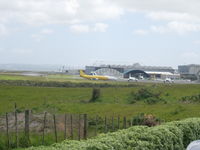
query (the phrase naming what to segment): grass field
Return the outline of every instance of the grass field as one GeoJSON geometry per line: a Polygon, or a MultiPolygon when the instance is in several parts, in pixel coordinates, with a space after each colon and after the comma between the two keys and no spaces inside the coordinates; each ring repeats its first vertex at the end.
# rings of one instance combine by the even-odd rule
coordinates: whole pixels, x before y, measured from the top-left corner
{"type": "Polygon", "coordinates": [[[161,84],[155,85],[151,85],[141,85],[136,87],[130,88],[121,87],[117,88],[101,88],[101,93],[100,102],[92,103],[88,103],[88,101],[91,97],[92,92],[92,88],[50,88],[46,87],[14,86],[0,86],[0,114],[13,111],[13,107],[15,102],[16,102],[20,110],[28,109],[32,109],[36,112],[40,112],[47,111],[54,113],[87,113],[92,115],[97,114],[104,116],[105,115],[121,115],[130,117],[135,115],[139,113],[150,113],[155,115],[167,121],[185,118],[190,117],[195,117],[200,116],[199,107],[200,109],[200,104],[183,104],[178,101],[183,96],[195,95],[200,93],[200,85],[167,85],[161,84]],[[136,91],[144,86],[148,87],[156,91],[162,92],[161,97],[167,101],[164,103],[161,102],[157,104],[148,105],[143,102],[138,102],[134,104],[128,104],[127,99],[131,92],[132,91],[136,91]]]}

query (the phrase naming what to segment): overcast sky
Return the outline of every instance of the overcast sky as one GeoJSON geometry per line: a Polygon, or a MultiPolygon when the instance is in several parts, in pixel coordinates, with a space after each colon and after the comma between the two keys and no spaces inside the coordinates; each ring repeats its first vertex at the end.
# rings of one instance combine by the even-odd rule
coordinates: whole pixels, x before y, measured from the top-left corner
{"type": "Polygon", "coordinates": [[[200,64],[200,0],[0,0],[0,64],[10,63],[25,64],[63,64],[75,66],[81,65],[92,64],[96,62],[112,62],[116,64],[121,62],[130,64],[138,62],[144,65],[171,66],[176,67],[180,64],[189,64],[193,63],[200,64]]]}

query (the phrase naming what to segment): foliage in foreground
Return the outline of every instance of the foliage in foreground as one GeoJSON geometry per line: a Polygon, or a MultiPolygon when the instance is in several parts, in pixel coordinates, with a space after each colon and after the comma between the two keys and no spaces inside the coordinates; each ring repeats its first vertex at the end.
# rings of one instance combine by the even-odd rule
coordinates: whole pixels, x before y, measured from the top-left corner
{"type": "Polygon", "coordinates": [[[53,146],[47,147],[42,146],[40,147],[33,147],[28,150],[57,150],[55,149],[64,150],[120,150],[160,150],[184,150],[191,141],[195,140],[200,138],[200,118],[193,118],[180,121],[176,121],[162,125],[154,127],[138,126],[132,127],[128,129],[121,130],[113,133],[103,134],[93,139],[90,139],[86,141],[65,141],[61,143],[52,145],[53,146]]]}

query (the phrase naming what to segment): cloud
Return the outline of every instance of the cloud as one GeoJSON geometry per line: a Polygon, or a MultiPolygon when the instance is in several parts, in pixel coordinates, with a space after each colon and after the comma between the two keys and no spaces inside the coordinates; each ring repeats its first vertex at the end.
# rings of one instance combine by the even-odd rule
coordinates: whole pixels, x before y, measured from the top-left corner
{"type": "Polygon", "coordinates": [[[39,42],[43,40],[44,38],[44,36],[40,34],[32,34],[31,36],[35,41],[39,42]]]}
{"type": "Polygon", "coordinates": [[[74,25],[70,26],[70,31],[76,33],[88,33],[89,31],[90,30],[88,25],[84,25],[78,24],[80,25],[74,25]]]}
{"type": "MultiPolygon", "coordinates": [[[[200,1],[196,0],[191,0],[188,4],[188,1],[184,0],[175,0],[171,1],[167,0],[119,0],[115,0],[115,3],[118,3],[121,7],[127,11],[136,12],[138,12],[147,16],[147,18],[157,22],[153,23],[155,24],[150,26],[149,32],[153,32],[162,33],[162,34],[171,32],[175,33],[182,34],[190,32],[199,32],[200,20],[200,1]],[[155,25],[158,21],[158,23],[162,22],[162,26],[155,25]]],[[[139,35],[140,33],[142,34],[143,33],[139,31],[139,35]]]]}
{"type": "Polygon", "coordinates": [[[43,34],[50,35],[48,34],[53,34],[55,32],[51,29],[43,29],[43,31],[42,29],[40,33],[43,34]]]}
{"type": "Polygon", "coordinates": [[[96,23],[93,29],[93,31],[98,32],[106,32],[106,31],[108,27],[108,25],[103,23],[96,23]]]}
{"type": "Polygon", "coordinates": [[[200,44],[200,40],[197,40],[193,41],[193,43],[199,45],[200,44]]]}
{"type": "Polygon", "coordinates": [[[136,30],[134,32],[135,34],[143,36],[143,35],[147,35],[149,32],[149,31],[141,29],[136,30]]]}
{"type": "MultiPolygon", "coordinates": [[[[199,31],[200,19],[200,1],[196,0],[190,0],[190,3],[186,0],[144,0],[77,0],[57,0],[59,1],[51,0],[0,0],[0,24],[5,26],[8,24],[17,23],[33,25],[42,26],[40,25],[59,24],[69,25],[72,31],[79,32],[91,32],[91,28],[84,24],[96,24],[92,30],[99,32],[105,32],[108,26],[104,24],[98,24],[98,22],[104,22],[107,20],[119,18],[126,13],[133,12],[131,13],[138,12],[144,14],[146,17],[155,21],[164,21],[165,25],[161,26],[152,25],[152,31],[156,31],[164,33],[171,31],[176,31],[176,33],[197,32],[199,31]]],[[[5,31],[0,26],[0,34],[5,31]]],[[[136,31],[137,34],[144,34],[140,31],[136,31]]]]}
{"type": "Polygon", "coordinates": [[[54,30],[46,28],[42,29],[39,33],[32,34],[31,37],[38,42],[42,41],[44,39],[46,39],[44,38],[48,35],[50,35],[54,33],[54,30]]]}
{"type": "Polygon", "coordinates": [[[0,0],[0,22],[7,22],[15,20],[19,22],[38,25],[39,24],[57,24],[62,23],[66,24],[82,23],[86,21],[92,21],[97,22],[102,21],[108,19],[118,18],[126,12],[129,11],[136,12],[142,12],[147,14],[150,18],[158,20],[171,20],[175,21],[179,20],[183,21],[189,21],[193,20],[199,22],[200,14],[199,5],[200,7],[200,1],[196,0],[190,0],[189,4],[188,1],[184,0],[164,0],[160,1],[156,0],[103,0],[61,0],[57,1],[53,0],[7,0],[0,0]]]}
{"type": "Polygon", "coordinates": [[[147,17],[153,20],[157,20],[170,21],[180,21],[184,22],[182,21],[187,22],[200,22],[200,18],[197,16],[186,13],[174,12],[151,12],[147,14],[147,17]]]}
{"type": "Polygon", "coordinates": [[[108,25],[103,23],[97,23],[93,25],[85,25],[81,24],[71,25],[70,27],[70,31],[74,33],[81,33],[96,32],[106,32],[106,31],[108,27],[108,25]]]}
{"type": "Polygon", "coordinates": [[[173,33],[184,34],[188,32],[199,32],[200,30],[200,24],[194,24],[182,22],[178,22],[174,21],[172,22],[170,22],[166,25],[160,26],[156,26],[154,25],[150,27],[150,30],[153,32],[157,32],[162,34],[165,33],[169,33],[169,32],[173,33]]]}
{"type": "Polygon", "coordinates": [[[101,20],[111,19],[116,18],[123,14],[123,10],[120,6],[116,5],[112,2],[103,0],[61,0],[57,1],[53,0],[26,0],[0,0],[0,22],[13,22],[13,21],[32,25],[36,25],[57,24],[76,24],[85,22],[89,21],[94,22],[101,20]]]}
{"type": "Polygon", "coordinates": [[[9,33],[7,28],[4,26],[6,25],[0,24],[0,36],[4,36],[8,34],[9,33]]]}

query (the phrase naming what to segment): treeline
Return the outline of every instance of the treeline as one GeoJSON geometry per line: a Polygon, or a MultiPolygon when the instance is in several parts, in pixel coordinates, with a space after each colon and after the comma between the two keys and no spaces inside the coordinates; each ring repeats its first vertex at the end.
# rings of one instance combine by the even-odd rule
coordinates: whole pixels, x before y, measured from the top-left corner
{"type": "Polygon", "coordinates": [[[23,80],[0,80],[0,85],[4,85],[19,86],[30,86],[47,87],[133,87],[140,86],[137,84],[128,84],[130,83],[124,84],[123,82],[123,84],[109,83],[97,83],[81,82],[69,82],[71,81],[65,82],[48,81],[39,81],[23,80]]]}
{"type": "Polygon", "coordinates": [[[113,133],[103,134],[95,138],[84,141],[85,140],[79,141],[73,141],[67,140],[61,143],[57,144],[47,147],[43,146],[39,147],[33,147],[28,150],[55,150],[57,149],[62,150],[66,149],[75,150],[131,150],[154,150],[158,149],[167,150],[167,149],[174,150],[184,150],[191,141],[195,140],[200,138],[200,118],[192,118],[181,121],[176,121],[158,126],[153,127],[141,126],[135,126],[128,129],[121,130],[113,133]]]}

